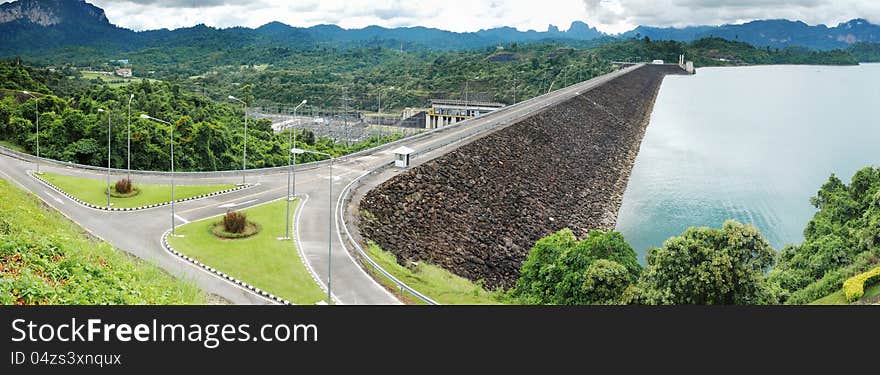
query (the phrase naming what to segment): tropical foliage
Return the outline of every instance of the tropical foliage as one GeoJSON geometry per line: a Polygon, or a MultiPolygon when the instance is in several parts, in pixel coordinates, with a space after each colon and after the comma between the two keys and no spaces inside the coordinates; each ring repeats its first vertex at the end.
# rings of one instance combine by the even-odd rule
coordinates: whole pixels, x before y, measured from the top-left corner
{"type": "MultiPolygon", "coordinates": [[[[40,113],[40,152],[43,157],[89,165],[106,165],[108,130],[111,138],[111,166],[118,168],[126,167],[128,126],[129,117],[127,105],[131,94],[131,164],[134,169],[164,170],[169,168],[170,154],[171,126],[139,118],[141,112],[173,123],[176,169],[206,171],[240,169],[244,144],[243,130],[244,115],[240,106],[212,100],[202,95],[189,93],[176,83],[142,81],[122,87],[111,87],[100,82],[87,86],[68,97],[54,96],[53,87],[45,87],[29,75],[33,70],[11,62],[0,64],[12,80],[4,84],[17,89],[2,91],[7,95],[0,100],[0,138],[32,152],[36,151],[36,112],[40,113]],[[35,97],[24,94],[22,90],[30,90],[35,97]]],[[[267,119],[249,121],[248,128],[248,169],[287,165],[288,135],[274,133],[267,119]]],[[[299,130],[296,147],[315,150],[337,156],[361,150],[400,136],[376,137],[355,144],[347,144],[330,139],[317,137],[308,130],[299,130]]],[[[250,87],[245,85],[234,92],[241,97],[251,101],[250,87]]],[[[316,160],[313,154],[297,155],[300,162],[316,160]]]]}
{"type": "Polygon", "coordinates": [[[13,187],[9,181],[0,180],[0,304],[197,304],[205,302],[205,298],[194,285],[176,280],[156,267],[128,257],[106,243],[94,240],[83,233],[81,229],[56,212],[45,208],[35,197],[13,187]]]}
{"type": "Polygon", "coordinates": [[[530,304],[624,304],[627,289],[636,283],[642,270],[637,260],[635,251],[625,242],[622,235],[616,232],[591,231],[584,240],[578,241],[571,230],[566,229],[537,241],[521,269],[520,276],[515,287],[511,292],[511,296],[521,303],[530,304]]]}
{"type": "Polygon", "coordinates": [[[850,277],[874,267],[880,260],[880,169],[868,167],[856,172],[848,186],[833,174],[810,201],[819,210],[810,221],[804,231],[805,240],[799,245],[788,245],[781,253],[777,264],[768,276],[788,294],[788,303],[807,303],[840,289],[844,281],[850,277]]]}
{"type": "Polygon", "coordinates": [[[689,228],[680,236],[667,239],[661,248],[653,248],[648,251],[647,261],[648,265],[640,281],[641,301],[648,304],[767,304],[776,302],[772,286],[767,283],[764,274],[773,263],[775,251],[753,225],[744,225],[735,221],[728,221],[719,229],[701,227],[689,228]]]}

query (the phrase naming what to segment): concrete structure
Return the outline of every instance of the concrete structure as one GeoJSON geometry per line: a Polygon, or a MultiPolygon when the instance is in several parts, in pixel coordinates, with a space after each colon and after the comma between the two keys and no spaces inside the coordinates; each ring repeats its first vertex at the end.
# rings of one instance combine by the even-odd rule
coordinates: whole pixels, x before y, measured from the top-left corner
{"type": "Polygon", "coordinates": [[[506,105],[500,103],[458,100],[433,99],[426,115],[425,126],[426,129],[434,129],[457,123],[466,119],[479,116],[500,109],[506,105]]]}
{"type": "Polygon", "coordinates": [[[394,161],[395,166],[401,168],[405,168],[409,167],[410,163],[410,156],[414,151],[414,150],[405,146],[400,146],[391,152],[395,155],[395,163],[394,161]]]}
{"type": "Polygon", "coordinates": [[[130,68],[120,68],[115,71],[115,74],[120,77],[125,78],[130,78],[133,76],[132,73],[132,69],[130,68]]]}

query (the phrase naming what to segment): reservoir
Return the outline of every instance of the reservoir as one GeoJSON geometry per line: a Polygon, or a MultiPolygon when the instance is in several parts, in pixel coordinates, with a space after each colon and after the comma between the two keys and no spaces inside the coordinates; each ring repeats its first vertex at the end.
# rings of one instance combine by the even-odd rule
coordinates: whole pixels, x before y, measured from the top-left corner
{"type": "Polygon", "coordinates": [[[660,246],[667,237],[678,235],[690,226],[720,227],[725,220],[734,219],[757,226],[775,248],[780,249],[787,243],[801,243],[805,226],[815,212],[809,201],[833,172],[846,183],[859,168],[880,165],[880,63],[847,67],[809,66],[767,66],[699,69],[696,76],[667,76],[662,85],[623,198],[616,227],[637,252],[643,264],[647,248],[660,246]]]}

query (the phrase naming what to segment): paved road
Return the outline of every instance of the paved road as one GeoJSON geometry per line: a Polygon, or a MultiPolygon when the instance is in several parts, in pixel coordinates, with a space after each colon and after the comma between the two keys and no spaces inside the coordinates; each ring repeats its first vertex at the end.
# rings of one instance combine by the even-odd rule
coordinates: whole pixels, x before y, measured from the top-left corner
{"type": "MultiPolygon", "coordinates": [[[[404,145],[417,151],[416,163],[429,160],[541,110],[568,99],[638,67],[633,67],[559,90],[486,115],[434,131],[428,132],[351,157],[340,159],[333,167],[333,195],[328,194],[330,183],[328,164],[300,166],[296,174],[296,193],[305,199],[293,229],[307,267],[326,291],[328,275],[332,274],[332,293],[336,304],[400,304],[398,300],[368,275],[354,259],[348,249],[343,249],[338,225],[334,223],[334,231],[328,235],[331,207],[335,206],[343,189],[358,177],[393,161],[390,149],[404,145]],[[333,247],[332,256],[328,256],[328,236],[333,247]],[[332,272],[327,267],[332,262],[332,272]]],[[[30,191],[96,236],[123,250],[157,265],[179,278],[192,281],[202,289],[237,304],[263,304],[269,301],[187,263],[166,252],[161,245],[161,238],[170,228],[170,206],[134,212],[107,212],[84,207],[55,192],[27,174],[36,167],[34,163],[0,153],[0,176],[30,191]]],[[[253,187],[209,198],[176,203],[175,208],[179,224],[203,219],[225,213],[230,206],[241,209],[285,197],[287,185],[286,169],[249,171],[248,181],[253,187]]],[[[228,183],[240,183],[241,174],[178,175],[175,182],[180,185],[228,183]]],[[[43,164],[40,169],[56,173],[100,179],[107,175],[95,170],[43,164]]],[[[156,173],[134,176],[135,181],[142,183],[169,183],[168,173],[156,173]]]]}

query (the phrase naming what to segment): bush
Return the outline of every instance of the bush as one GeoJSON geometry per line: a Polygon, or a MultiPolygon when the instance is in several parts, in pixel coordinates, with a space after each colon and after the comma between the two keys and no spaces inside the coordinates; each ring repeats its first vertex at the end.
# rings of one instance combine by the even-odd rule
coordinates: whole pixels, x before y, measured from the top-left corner
{"type": "Polygon", "coordinates": [[[864,294],[864,285],[880,281],[880,266],[871,270],[852,277],[846,280],[843,284],[843,289],[847,302],[854,302],[861,298],[864,294]]]}
{"type": "Polygon", "coordinates": [[[546,304],[569,305],[600,304],[616,304],[621,303],[624,291],[636,282],[642,269],[638,263],[636,253],[625,241],[620,233],[595,230],[590,231],[587,237],[579,241],[571,230],[565,229],[539,240],[530,251],[521,268],[520,276],[514,289],[509,294],[521,304],[546,304]]]}
{"type": "Polygon", "coordinates": [[[224,216],[222,221],[223,227],[226,232],[233,233],[242,233],[245,231],[247,224],[247,218],[245,213],[229,210],[224,216]]]}
{"type": "Polygon", "coordinates": [[[127,194],[132,192],[132,183],[130,179],[128,178],[124,178],[120,180],[118,180],[115,184],[115,189],[117,193],[122,194],[127,194]]]}

